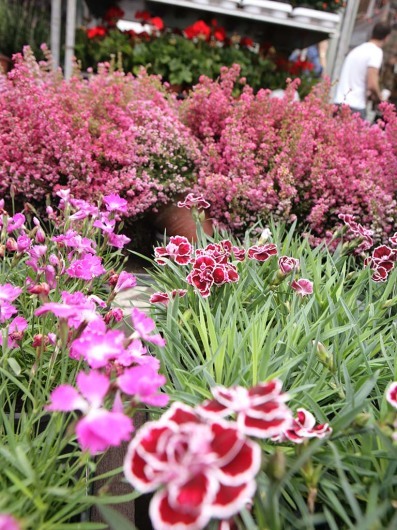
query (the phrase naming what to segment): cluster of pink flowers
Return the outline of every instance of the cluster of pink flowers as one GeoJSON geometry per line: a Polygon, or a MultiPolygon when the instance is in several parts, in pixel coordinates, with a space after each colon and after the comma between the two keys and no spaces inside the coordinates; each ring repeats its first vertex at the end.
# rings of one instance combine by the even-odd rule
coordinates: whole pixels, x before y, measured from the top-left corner
{"type": "Polygon", "coordinates": [[[85,79],[77,76],[67,83],[60,73],[51,72],[51,63],[36,62],[27,48],[22,56],[17,56],[15,67],[3,84],[0,94],[0,147],[2,154],[0,162],[0,194],[9,194],[13,184],[17,198],[42,201],[47,193],[51,194],[60,186],[68,186],[74,196],[91,201],[112,193],[122,195],[126,201],[126,215],[134,217],[167,200],[169,196],[188,189],[193,176],[194,162],[199,155],[196,141],[179,119],[176,101],[167,96],[158,79],[143,74],[137,77],[112,71],[104,64],[95,76],[85,79]]]}
{"type": "Polygon", "coordinates": [[[75,196],[88,200],[115,192],[127,200],[126,214],[132,217],[140,215],[181,192],[199,190],[211,204],[210,214],[216,225],[240,234],[260,218],[265,220],[270,216],[288,222],[295,220],[311,229],[313,242],[329,238],[338,221],[337,212],[352,213],[373,230],[376,239],[395,230],[397,153],[394,144],[397,117],[391,106],[384,106],[384,122],[372,126],[345,110],[334,118],[332,105],[327,104],[326,83],[320,84],[304,101],[294,101],[295,81],[288,87],[284,100],[271,98],[269,90],[261,90],[256,94],[246,84],[240,98],[234,96],[234,86],[239,77],[239,65],[223,70],[219,81],[203,78],[182,104],[165,93],[158,78],[143,73],[137,77],[111,71],[105,64],[98,68],[98,74],[85,80],[76,76],[68,83],[45,62],[37,63],[27,49],[24,56],[17,57],[15,68],[3,83],[0,93],[0,151],[0,193],[9,194],[12,184],[18,194],[37,200],[63,185],[69,187],[75,196]]]}
{"type": "Polygon", "coordinates": [[[212,391],[214,398],[194,408],[177,402],[157,421],[150,422],[138,431],[129,446],[124,465],[125,476],[130,483],[141,492],[157,491],[150,502],[150,515],[155,530],[170,530],[174,528],[183,528],[187,530],[201,530],[214,518],[226,524],[245,507],[250,504],[256,489],[255,476],[261,467],[261,447],[247,437],[301,443],[314,437],[323,438],[330,435],[332,431],[328,424],[316,425],[312,413],[298,408],[298,418],[294,419],[291,410],[284,404],[289,397],[281,391],[281,381],[273,380],[248,389],[238,386],[230,388],[214,387],[212,391]],[[226,420],[229,415],[236,419],[226,420]]]}
{"type": "Polygon", "coordinates": [[[294,101],[295,82],[288,87],[283,100],[272,98],[269,90],[260,90],[256,95],[247,85],[237,101],[233,91],[239,76],[239,67],[234,67],[224,72],[219,82],[203,78],[181,108],[181,117],[203,145],[197,188],[211,204],[210,215],[223,228],[231,229],[240,234],[259,219],[266,219],[270,216],[288,222],[295,220],[310,228],[314,242],[331,237],[330,231],[338,224],[337,212],[351,212],[374,230],[377,239],[382,232],[391,233],[396,222],[395,205],[397,154],[390,128],[396,129],[396,112],[389,108],[386,123],[372,126],[347,111],[335,117],[333,106],[328,104],[327,83],[319,84],[304,101],[294,101]]]}
{"type": "MultiPolygon", "coordinates": [[[[271,258],[278,255],[278,250],[276,245],[272,243],[253,245],[247,249],[234,245],[231,241],[226,239],[216,243],[210,243],[204,248],[194,249],[193,245],[184,236],[173,236],[165,247],[155,247],[155,259],[158,264],[167,265],[167,259],[172,261],[179,265],[190,265],[190,270],[186,277],[186,282],[194,287],[195,291],[205,298],[209,296],[213,287],[218,287],[228,283],[238,282],[240,278],[237,267],[237,263],[248,259],[262,263],[267,261],[271,258]]],[[[281,256],[278,260],[278,269],[276,283],[280,283],[286,277],[299,269],[299,259],[287,256],[281,256]]],[[[291,280],[290,287],[302,296],[313,294],[313,283],[309,280],[303,278],[291,280]]],[[[168,303],[170,299],[168,293],[157,292],[149,299],[153,303],[168,303]]],[[[185,291],[180,292],[174,290],[171,297],[173,298],[178,295],[185,296],[185,291]]]]}
{"type": "Polygon", "coordinates": [[[159,407],[167,404],[169,398],[159,390],[165,383],[165,377],[159,374],[159,361],[147,352],[146,343],[163,346],[165,341],[155,330],[155,323],[136,307],[132,310],[129,336],[113,327],[124,318],[122,309],[109,305],[117,294],[136,285],[136,276],[124,271],[120,273],[106,270],[100,253],[111,252],[111,248],[122,248],[129,239],[116,233],[117,222],[127,207],[127,201],[114,194],[103,197],[102,204],[94,204],[72,197],[68,189],[56,192],[61,200],[57,211],[49,206],[46,211],[54,228],[54,233],[46,233],[39,219],[34,216],[30,224],[30,210],[10,216],[4,207],[4,201],[0,200],[0,231],[1,235],[0,250],[4,263],[4,277],[11,280],[0,284],[0,319],[1,331],[7,338],[7,350],[18,350],[23,340],[37,350],[40,357],[47,349],[54,360],[60,351],[66,349],[72,359],[85,361],[86,368],[77,375],[77,389],[69,384],[62,384],[52,392],[48,410],[70,411],[77,410],[83,413],[76,425],[76,434],[82,448],[94,454],[131,437],[133,426],[131,415],[139,402],[159,407]],[[95,282],[108,285],[108,295],[106,301],[96,294],[95,282]],[[24,280],[23,285],[13,285],[14,269],[24,280]]]}

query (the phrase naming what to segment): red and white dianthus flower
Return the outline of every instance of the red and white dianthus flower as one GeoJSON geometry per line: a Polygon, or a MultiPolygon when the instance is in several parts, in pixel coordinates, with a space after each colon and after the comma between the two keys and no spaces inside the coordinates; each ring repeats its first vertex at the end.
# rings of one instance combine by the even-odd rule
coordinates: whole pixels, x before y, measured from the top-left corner
{"type": "Polygon", "coordinates": [[[135,488],[144,493],[157,490],[150,503],[149,513],[155,530],[169,530],[177,528],[185,530],[199,530],[205,527],[212,518],[228,519],[242,510],[251,499],[256,489],[255,476],[260,469],[261,450],[258,444],[245,438],[237,426],[220,419],[206,419],[199,415],[195,409],[180,403],[174,403],[169,410],[157,422],[150,422],[143,426],[131,442],[124,463],[124,470],[126,478],[135,488]]]}

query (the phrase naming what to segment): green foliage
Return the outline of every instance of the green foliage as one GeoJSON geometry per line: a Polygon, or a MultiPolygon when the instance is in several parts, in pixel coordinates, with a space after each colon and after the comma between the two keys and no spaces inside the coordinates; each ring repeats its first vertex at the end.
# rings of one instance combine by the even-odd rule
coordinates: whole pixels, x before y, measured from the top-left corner
{"type": "Polygon", "coordinates": [[[48,42],[50,31],[50,11],[51,1],[45,0],[40,3],[34,0],[0,0],[0,53],[10,57],[15,53],[21,53],[24,46],[29,45],[35,53],[39,52],[41,43],[48,42]]]}
{"type": "MultiPolygon", "coordinates": [[[[357,258],[346,256],[342,244],[332,253],[324,247],[312,248],[294,232],[294,227],[288,232],[281,226],[270,226],[279,254],[300,258],[300,276],[314,282],[314,294],[308,297],[299,297],[290,287],[293,275],[280,280],[276,257],[262,263],[249,260],[237,264],[240,282],[215,288],[208,299],[203,299],[189,287],[187,296],[171,301],[166,310],[156,305],[153,311],[167,341],[162,361],[169,380],[167,392],[175,398],[193,405],[210,396],[210,389],[214,384],[250,386],[277,376],[290,396],[289,406],[294,410],[302,406],[311,411],[320,423],[329,422],[333,430],[332,438],[307,442],[301,445],[262,443],[264,460],[254,507],[242,515],[239,528],[282,530],[337,528],[383,529],[396,527],[397,519],[395,507],[397,495],[397,448],[391,440],[393,415],[384,398],[386,388],[397,376],[395,323],[397,296],[396,284],[397,270],[392,273],[387,283],[376,284],[370,280],[370,273],[357,258]]],[[[175,288],[186,288],[186,268],[170,263],[165,266],[156,266],[152,274],[155,291],[170,291],[175,288]]],[[[244,246],[248,247],[252,242],[247,235],[244,246]]]]}
{"type": "MultiPolygon", "coordinates": [[[[203,39],[191,40],[180,34],[166,31],[158,35],[142,37],[129,35],[116,29],[110,29],[105,37],[88,38],[85,28],[81,28],[77,31],[76,42],[76,56],[81,63],[83,69],[95,67],[98,62],[109,61],[113,57],[122,69],[126,72],[138,73],[140,68],[144,67],[149,74],[160,75],[165,82],[187,88],[198,83],[200,76],[204,75],[214,79],[218,77],[223,66],[231,66],[238,63],[241,67],[241,77],[245,77],[249,85],[255,90],[262,88],[276,89],[285,87],[287,78],[291,76],[287,69],[282,69],[277,66],[276,58],[255,52],[249,48],[241,47],[237,44],[221,44],[214,41],[207,42],[203,39]]],[[[306,95],[316,80],[309,76],[305,76],[300,89],[301,95],[306,95]]],[[[288,61],[284,61],[283,65],[288,65],[288,61]]]]}

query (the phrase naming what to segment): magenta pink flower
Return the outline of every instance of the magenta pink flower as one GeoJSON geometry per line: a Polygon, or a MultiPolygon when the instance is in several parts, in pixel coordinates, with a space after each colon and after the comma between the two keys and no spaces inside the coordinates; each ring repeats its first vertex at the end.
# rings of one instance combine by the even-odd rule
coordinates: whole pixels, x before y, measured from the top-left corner
{"type": "Polygon", "coordinates": [[[168,305],[169,301],[177,297],[184,297],[188,291],[184,289],[174,289],[170,294],[161,292],[156,292],[152,294],[149,300],[151,304],[161,304],[168,305]]]}
{"type": "Polygon", "coordinates": [[[155,253],[155,261],[161,265],[165,264],[164,258],[170,259],[181,265],[189,264],[191,260],[193,247],[186,237],[180,236],[172,236],[169,243],[165,247],[157,247],[154,249],[155,253]]]}
{"type": "Polygon", "coordinates": [[[32,242],[30,238],[30,237],[25,234],[21,234],[17,239],[17,252],[22,253],[29,249],[31,246],[32,242]]]}
{"type": "Polygon", "coordinates": [[[149,405],[162,407],[168,404],[169,399],[167,395],[159,392],[159,388],[166,383],[166,378],[150,366],[148,365],[134,367],[124,370],[123,374],[117,378],[117,382],[120,389],[125,393],[133,396],[138,401],[149,405]]]}
{"type": "Polygon", "coordinates": [[[136,276],[132,274],[125,271],[122,271],[118,276],[117,281],[113,290],[117,293],[131,288],[136,286],[137,281],[136,276]]]}
{"type": "Polygon", "coordinates": [[[184,207],[189,209],[193,208],[202,209],[206,209],[210,207],[210,203],[204,199],[202,195],[196,195],[192,193],[189,193],[186,197],[184,201],[179,201],[177,204],[178,207],[182,208],[184,207]]]}
{"type": "Polygon", "coordinates": [[[120,308],[112,308],[114,309],[109,310],[104,317],[104,320],[106,324],[108,324],[113,321],[118,322],[120,322],[123,318],[124,314],[122,309],[120,308]]]}
{"type": "Polygon", "coordinates": [[[0,513],[0,530],[21,530],[21,528],[18,522],[12,515],[5,513],[0,513]]]}
{"type": "Polygon", "coordinates": [[[100,257],[95,255],[87,254],[81,259],[77,259],[72,262],[65,272],[70,276],[88,281],[92,280],[92,279],[105,273],[106,269],[102,266],[100,257]]]}
{"type": "Polygon", "coordinates": [[[68,384],[57,387],[51,394],[51,403],[47,406],[47,410],[67,412],[78,409],[85,415],[76,423],[76,433],[78,441],[84,450],[88,450],[93,455],[103,451],[112,446],[117,446],[123,441],[128,441],[133,431],[132,420],[119,411],[119,407],[115,407],[116,410],[110,411],[103,408],[103,403],[110,386],[110,381],[107,376],[98,372],[92,371],[88,373],[80,372],[77,376],[77,386],[79,390],[68,384]]]}
{"type": "MultiPolygon", "coordinates": [[[[9,325],[8,332],[8,348],[10,349],[18,347],[18,343],[22,340],[23,336],[23,332],[24,332],[28,325],[27,321],[24,317],[16,316],[9,325]]],[[[0,310],[1,312],[1,307],[0,310]]]]}
{"type": "Polygon", "coordinates": [[[248,258],[256,260],[262,262],[266,261],[273,256],[277,254],[277,248],[275,244],[269,243],[267,244],[258,246],[258,245],[251,246],[248,250],[248,258]]]}
{"type": "Polygon", "coordinates": [[[0,305],[0,323],[4,323],[5,321],[9,319],[18,312],[17,308],[11,304],[7,302],[1,302],[0,305]]]}
{"type": "Polygon", "coordinates": [[[158,491],[151,500],[149,512],[155,530],[171,530],[177,528],[188,530],[202,530],[212,518],[228,519],[242,510],[255,493],[256,485],[254,478],[260,467],[261,449],[256,443],[246,439],[235,425],[219,420],[205,420],[199,416],[193,408],[175,402],[169,410],[156,422],[149,422],[142,427],[131,442],[125,459],[124,470],[127,480],[137,489],[142,492],[158,491]]]}
{"type": "Polygon", "coordinates": [[[155,324],[153,320],[144,313],[137,308],[133,308],[131,315],[132,320],[135,331],[136,338],[140,338],[143,340],[150,342],[159,346],[164,346],[166,342],[161,336],[160,334],[151,334],[155,328],[155,324]]]}
{"type": "Polygon", "coordinates": [[[116,194],[111,194],[103,197],[103,198],[106,208],[109,212],[111,212],[115,211],[119,213],[127,213],[127,208],[128,204],[127,201],[116,194]]]}
{"type": "Polygon", "coordinates": [[[69,326],[76,328],[83,322],[90,322],[101,317],[96,311],[96,304],[93,298],[87,298],[82,292],[78,291],[74,293],[70,293],[67,291],[63,291],[61,296],[62,296],[63,303],[59,302],[49,302],[44,304],[35,311],[35,316],[40,316],[49,312],[53,313],[56,317],[67,319],[69,326]]]}
{"type": "Polygon", "coordinates": [[[291,257],[285,256],[281,256],[278,261],[278,265],[280,270],[283,275],[287,275],[294,271],[294,270],[298,270],[300,265],[299,259],[298,259],[291,257]]]}
{"type": "Polygon", "coordinates": [[[22,290],[21,288],[13,286],[12,284],[8,283],[0,285],[0,303],[3,301],[8,302],[12,302],[21,294],[22,290]]]}
{"type": "Polygon", "coordinates": [[[108,330],[105,323],[102,319],[96,319],[88,324],[77,339],[72,342],[70,349],[70,356],[76,359],[83,358],[91,368],[98,368],[106,366],[112,360],[123,354],[125,350],[124,346],[125,336],[120,330],[108,330]]]}
{"type": "Polygon", "coordinates": [[[282,382],[276,379],[255,386],[249,389],[239,386],[227,388],[221,386],[213,387],[212,392],[214,399],[206,401],[201,405],[197,407],[198,412],[206,417],[212,418],[228,416],[236,413],[238,427],[244,434],[261,438],[269,438],[280,434],[292,424],[292,414],[289,408],[285,405],[288,395],[281,392],[282,382]]]}
{"type": "Polygon", "coordinates": [[[327,423],[316,425],[316,421],[312,413],[303,408],[297,408],[297,415],[294,419],[292,425],[280,435],[272,438],[274,441],[281,442],[287,440],[300,444],[306,440],[312,438],[324,438],[328,436],[332,433],[332,428],[327,423]]]}
{"type": "Polygon", "coordinates": [[[310,281],[306,279],[300,279],[296,280],[291,281],[291,288],[295,290],[299,295],[304,296],[309,295],[313,293],[313,283],[310,281]]]}
{"type": "Polygon", "coordinates": [[[21,213],[18,213],[8,219],[7,229],[8,234],[9,233],[15,230],[18,230],[23,227],[26,220],[25,216],[21,213]]]}
{"type": "Polygon", "coordinates": [[[122,234],[109,233],[108,236],[107,241],[108,245],[113,246],[120,249],[125,247],[131,240],[131,239],[126,236],[122,234]]]}
{"type": "Polygon", "coordinates": [[[397,408],[397,382],[392,382],[388,389],[387,388],[386,396],[386,400],[395,408],[397,408]]]}

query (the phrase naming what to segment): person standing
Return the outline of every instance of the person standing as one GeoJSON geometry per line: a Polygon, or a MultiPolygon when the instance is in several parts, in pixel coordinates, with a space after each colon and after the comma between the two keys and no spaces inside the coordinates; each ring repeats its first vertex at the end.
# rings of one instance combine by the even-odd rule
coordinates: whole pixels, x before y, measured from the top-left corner
{"type": "Polygon", "coordinates": [[[338,105],[346,104],[351,108],[352,112],[358,112],[364,120],[366,116],[366,107],[368,99],[376,103],[382,100],[379,84],[379,72],[382,64],[383,56],[383,48],[392,29],[389,24],[382,22],[378,22],[373,28],[370,40],[358,46],[349,52],[344,61],[336,91],[334,102],[338,105]]]}

